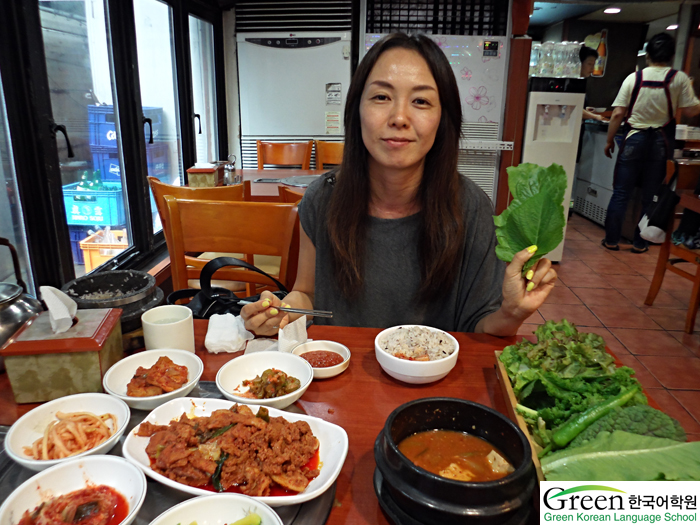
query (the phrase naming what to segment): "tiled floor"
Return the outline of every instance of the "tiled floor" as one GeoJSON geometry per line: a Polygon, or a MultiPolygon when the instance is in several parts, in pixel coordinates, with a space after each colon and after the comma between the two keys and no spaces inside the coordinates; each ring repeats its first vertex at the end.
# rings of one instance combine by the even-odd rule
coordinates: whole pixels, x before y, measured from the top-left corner
{"type": "Polygon", "coordinates": [[[529,336],[539,323],[550,319],[559,320],[564,318],[576,324],[580,330],[594,332],[604,337],[607,345],[624,364],[633,368],[642,384],[665,412],[679,420],[692,440],[700,440],[700,318],[693,336],[683,331],[692,282],[667,272],[661,291],[651,307],[644,304],[656,264],[659,248],[653,245],[645,254],[634,254],[630,252],[631,245],[620,244],[621,250],[617,252],[606,250],[599,244],[604,235],[604,228],[574,213],[568,224],[563,259],[555,266],[560,280],[545,304],[521,328],[520,334],[529,336]]]}

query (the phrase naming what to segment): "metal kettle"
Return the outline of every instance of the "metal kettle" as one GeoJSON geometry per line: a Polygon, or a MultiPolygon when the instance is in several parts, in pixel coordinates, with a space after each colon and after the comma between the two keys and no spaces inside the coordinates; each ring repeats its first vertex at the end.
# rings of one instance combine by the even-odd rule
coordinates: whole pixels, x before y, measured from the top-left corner
{"type": "MultiPolygon", "coordinates": [[[[17,284],[4,282],[0,283],[0,347],[28,320],[44,310],[40,301],[27,294],[27,287],[21,277],[18,255],[13,245],[5,238],[0,238],[0,245],[7,246],[11,251],[17,284]]],[[[4,368],[0,358],[0,369],[4,368]]]]}

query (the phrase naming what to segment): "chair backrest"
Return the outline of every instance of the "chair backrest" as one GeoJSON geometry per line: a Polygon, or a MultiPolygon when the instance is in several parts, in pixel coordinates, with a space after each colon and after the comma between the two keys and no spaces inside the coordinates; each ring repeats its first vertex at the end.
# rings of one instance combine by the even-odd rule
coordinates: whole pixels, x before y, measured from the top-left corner
{"type": "Polygon", "coordinates": [[[313,148],[313,141],[294,143],[282,143],[264,142],[257,140],[258,169],[263,169],[265,164],[281,165],[285,166],[296,165],[301,165],[301,169],[306,170],[310,169],[310,161],[313,148]]]}
{"type": "Polygon", "coordinates": [[[279,189],[280,202],[287,203],[298,203],[303,198],[303,193],[298,192],[293,190],[288,187],[284,186],[280,186],[279,189]]]}
{"type": "Polygon", "coordinates": [[[344,143],[340,142],[315,141],[316,149],[316,169],[324,169],[325,164],[337,165],[341,164],[343,155],[344,143]]]}
{"type": "MultiPolygon", "coordinates": [[[[290,247],[297,216],[296,204],[183,200],[167,195],[165,201],[170,227],[166,232],[170,253],[173,290],[186,289],[188,279],[197,278],[201,268],[191,268],[185,256],[187,252],[210,252],[243,253],[247,262],[254,263],[253,254],[275,256],[280,257],[280,268],[276,278],[286,285],[290,247]]],[[[214,278],[232,280],[254,284],[271,285],[271,281],[259,274],[243,269],[226,268],[217,272],[214,278]]],[[[245,295],[253,295],[254,286],[248,285],[245,295]]],[[[202,261],[202,266],[208,261],[202,261]]]]}
{"type": "Polygon", "coordinates": [[[201,187],[194,188],[185,186],[175,186],[163,183],[159,179],[149,176],[148,181],[151,188],[158,211],[164,230],[167,231],[168,227],[168,218],[165,203],[165,196],[169,195],[179,199],[195,200],[218,201],[244,201],[244,189],[243,185],[212,187],[203,188],[201,187]]]}

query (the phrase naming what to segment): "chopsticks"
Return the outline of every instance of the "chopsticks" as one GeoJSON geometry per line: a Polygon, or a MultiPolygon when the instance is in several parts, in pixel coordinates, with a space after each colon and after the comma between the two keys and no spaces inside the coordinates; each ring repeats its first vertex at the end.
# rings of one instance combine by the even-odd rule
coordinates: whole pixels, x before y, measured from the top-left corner
{"type": "MultiPolygon", "coordinates": [[[[333,314],[331,311],[315,310],[296,308],[289,307],[275,306],[276,309],[290,313],[297,313],[311,316],[328,318],[332,318],[333,314]]],[[[253,304],[253,301],[240,300],[238,303],[240,305],[253,304]]]]}

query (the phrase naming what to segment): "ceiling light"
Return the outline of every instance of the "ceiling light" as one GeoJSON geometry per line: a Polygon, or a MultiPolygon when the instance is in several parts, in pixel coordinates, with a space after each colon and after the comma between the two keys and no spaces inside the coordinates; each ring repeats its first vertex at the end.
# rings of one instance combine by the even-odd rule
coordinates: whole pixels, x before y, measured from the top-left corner
{"type": "Polygon", "coordinates": [[[604,13],[609,14],[615,14],[620,13],[621,9],[622,8],[614,7],[609,7],[604,10],[604,13]]]}
{"type": "Polygon", "coordinates": [[[678,24],[671,24],[665,29],[668,31],[672,31],[678,29],[678,24]]]}

